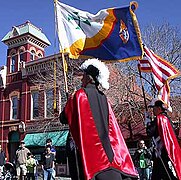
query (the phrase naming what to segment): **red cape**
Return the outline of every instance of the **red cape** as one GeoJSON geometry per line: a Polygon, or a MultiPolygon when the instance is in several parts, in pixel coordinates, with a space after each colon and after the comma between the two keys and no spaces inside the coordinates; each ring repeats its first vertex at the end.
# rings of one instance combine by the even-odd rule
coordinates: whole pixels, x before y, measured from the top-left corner
{"type": "Polygon", "coordinates": [[[169,120],[168,117],[163,114],[159,114],[157,117],[157,122],[159,134],[161,138],[162,142],[163,142],[168,154],[168,156],[173,164],[174,167],[177,175],[178,179],[181,179],[181,150],[174,132],[169,120]]]}
{"type": "Polygon", "coordinates": [[[126,145],[115,117],[109,104],[109,136],[111,144],[114,154],[114,159],[112,163],[110,163],[103,147],[100,140],[93,117],[89,103],[86,95],[83,89],[79,89],[74,96],[74,97],[69,99],[65,108],[65,113],[69,123],[71,133],[79,150],[81,153],[82,160],[84,167],[84,173],[87,180],[93,179],[94,175],[102,170],[112,167],[117,169],[126,174],[128,174],[133,177],[139,177],[135,170],[132,160],[126,145]]]}

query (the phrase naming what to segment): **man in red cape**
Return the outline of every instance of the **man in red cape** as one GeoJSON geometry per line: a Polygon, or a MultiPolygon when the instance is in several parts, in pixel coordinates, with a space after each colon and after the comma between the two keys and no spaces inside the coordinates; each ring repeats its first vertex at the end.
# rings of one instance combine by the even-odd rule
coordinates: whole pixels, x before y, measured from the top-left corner
{"type": "Polygon", "coordinates": [[[133,179],[137,179],[138,175],[136,172],[130,155],[122,135],[111,107],[107,100],[106,96],[98,88],[99,85],[108,90],[109,86],[108,79],[110,74],[106,65],[100,61],[96,59],[89,59],[82,64],[81,68],[84,72],[82,80],[82,88],[76,92],[73,96],[69,98],[64,110],[64,116],[68,121],[69,126],[71,134],[74,140],[78,150],[78,154],[80,154],[84,175],[83,179],[88,180],[112,180],[133,179]]]}
{"type": "Polygon", "coordinates": [[[174,132],[171,122],[166,113],[166,107],[162,101],[157,99],[154,99],[149,106],[153,108],[153,113],[155,117],[154,121],[151,122],[147,124],[147,134],[152,137],[153,142],[155,147],[155,151],[153,161],[153,165],[152,180],[156,180],[154,179],[161,180],[161,179],[168,180],[181,179],[181,150],[174,132]]]}

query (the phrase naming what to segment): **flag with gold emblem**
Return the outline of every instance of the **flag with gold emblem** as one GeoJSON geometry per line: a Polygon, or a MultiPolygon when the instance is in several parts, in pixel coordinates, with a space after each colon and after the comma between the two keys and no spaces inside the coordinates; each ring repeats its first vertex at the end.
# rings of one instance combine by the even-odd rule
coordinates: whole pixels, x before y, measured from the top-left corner
{"type": "Polygon", "coordinates": [[[137,7],[137,3],[133,2],[127,7],[117,8],[112,8],[100,10],[97,14],[92,14],[88,12],[80,10],[62,3],[55,1],[55,5],[56,21],[57,29],[61,52],[68,53],[70,58],[78,58],[82,56],[92,57],[110,61],[113,60],[125,61],[137,59],[141,59],[143,51],[142,50],[142,43],[140,33],[136,16],[134,12],[137,7]]]}

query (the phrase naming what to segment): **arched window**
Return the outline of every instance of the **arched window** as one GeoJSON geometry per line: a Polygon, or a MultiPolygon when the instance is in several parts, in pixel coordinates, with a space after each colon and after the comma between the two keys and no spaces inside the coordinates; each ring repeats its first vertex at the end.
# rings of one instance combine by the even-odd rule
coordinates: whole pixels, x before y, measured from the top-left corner
{"type": "Polygon", "coordinates": [[[43,56],[43,54],[41,50],[38,50],[36,53],[38,57],[38,58],[42,58],[43,56]]]}
{"type": "Polygon", "coordinates": [[[21,49],[19,52],[19,58],[20,62],[23,61],[24,61],[24,51],[21,49]]]}
{"type": "Polygon", "coordinates": [[[31,119],[35,119],[38,118],[39,114],[39,92],[37,91],[32,91],[31,96],[31,119]]]}
{"type": "Polygon", "coordinates": [[[35,60],[35,56],[36,54],[34,50],[32,50],[30,56],[30,61],[35,60]]]}
{"type": "Polygon", "coordinates": [[[17,96],[13,96],[11,99],[11,111],[12,111],[11,115],[11,119],[17,119],[18,107],[18,97],[17,96]]]}
{"type": "Polygon", "coordinates": [[[41,52],[40,54],[39,52],[38,57],[41,58],[42,56],[41,52]]]}
{"type": "Polygon", "coordinates": [[[46,118],[54,116],[53,115],[53,97],[54,99],[53,93],[53,89],[50,89],[46,91],[45,94],[45,114],[46,112],[45,116],[46,118]]]}
{"type": "Polygon", "coordinates": [[[15,72],[16,58],[15,54],[16,53],[12,54],[11,59],[11,70],[10,71],[11,73],[15,72]]]}

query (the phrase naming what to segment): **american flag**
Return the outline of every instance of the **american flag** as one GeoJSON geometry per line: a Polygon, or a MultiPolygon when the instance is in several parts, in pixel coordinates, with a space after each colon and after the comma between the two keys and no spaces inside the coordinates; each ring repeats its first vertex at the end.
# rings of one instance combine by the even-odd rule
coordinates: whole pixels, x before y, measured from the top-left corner
{"type": "Polygon", "coordinates": [[[155,83],[156,88],[158,91],[158,98],[161,100],[169,107],[170,105],[169,96],[170,98],[170,90],[168,81],[171,79],[176,78],[174,77],[178,76],[179,72],[173,65],[155,54],[145,46],[144,47],[144,59],[139,61],[140,65],[140,70],[143,72],[151,72],[155,83]]]}

